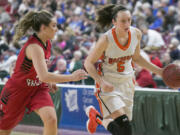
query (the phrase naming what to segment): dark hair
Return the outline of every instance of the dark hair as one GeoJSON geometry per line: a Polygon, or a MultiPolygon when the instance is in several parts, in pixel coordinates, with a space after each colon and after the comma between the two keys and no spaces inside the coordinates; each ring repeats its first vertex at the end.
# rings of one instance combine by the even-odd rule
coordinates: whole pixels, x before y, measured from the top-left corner
{"type": "Polygon", "coordinates": [[[43,11],[31,11],[26,14],[20,21],[17,25],[15,29],[15,34],[13,40],[15,41],[19,40],[22,36],[26,34],[27,30],[30,28],[32,28],[34,31],[39,32],[41,25],[43,24],[47,26],[48,26],[51,21],[51,20],[53,16],[52,14],[45,10],[41,10],[43,11]]]}
{"type": "Polygon", "coordinates": [[[128,10],[127,8],[121,5],[120,5],[111,4],[107,5],[101,8],[97,11],[97,16],[96,21],[102,28],[110,26],[112,22],[112,19],[115,19],[116,21],[117,13],[120,11],[124,11],[128,10]]]}

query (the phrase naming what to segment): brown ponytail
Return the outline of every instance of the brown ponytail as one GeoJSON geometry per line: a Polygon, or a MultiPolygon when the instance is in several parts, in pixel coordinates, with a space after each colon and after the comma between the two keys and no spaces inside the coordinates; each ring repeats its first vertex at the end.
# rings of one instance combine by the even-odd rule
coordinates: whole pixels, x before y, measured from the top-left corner
{"type": "Polygon", "coordinates": [[[112,19],[113,19],[117,20],[116,19],[118,11],[124,11],[128,10],[127,8],[121,5],[120,5],[111,4],[107,5],[101,8],[97,11],[97,17],[96,21],[98,25],[100,25],[101,28],[108,27],[112,24],[112,19]]]}
{"type": "Polygon", "coordinates": [[[39,32],[41,25],[43,24],[47,26],[48,26],[51,21],[51,20],[53,16],[52,14],[47,11],[43,10],[38,12],[36,11],[31,11],[26,14],[20,21],[16,27],[15,30],[15,34],[13,40],[14,42],[18,41],[21,37],[25,35],[29,28],[32,28],[34,31],[39,32]]]}

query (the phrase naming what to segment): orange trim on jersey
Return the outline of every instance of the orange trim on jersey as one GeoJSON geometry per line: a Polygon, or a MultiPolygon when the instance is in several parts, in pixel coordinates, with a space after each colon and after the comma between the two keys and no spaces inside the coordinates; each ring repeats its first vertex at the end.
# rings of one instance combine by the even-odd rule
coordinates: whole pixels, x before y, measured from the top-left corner
{"type": "MultiPolygon", "coordinates": [[[[97,82],[95,85],[96,85],[96,90],[95,94],[97,101],[98,101],[100,110],[102,115],[103,115],[103,113],[102,104],[100,99],[98,95],[100,91],[100,86],[97,82]]],[[[98,64],[97,71],[100,76],[102,76],[103,75],[102,70],[102,62],[103,62],[105,57],[105,53],[103,53],[99,59],[100,60],[102,61],[99,63],[98,64]]]]}
{"type": "Polygon", "coordinates": [[[125,45],[121,45],[118,40],[117,36],[115,32],[115,28],[112,28],[112,34],[116,44],[119,48],[125,51],[126,50],[129,48],[131,40],[131,33],[129,29],[128,31],[128,43],[125,45]]]}
{"type": "Polygon", "coordinates": [[[99,89],[100,87],[101,86],[97,83],[94,85],[96,85],[96,89],[99,89]]]}
{"type": "Polygon", "coordinates": [[[104,60],[105,56],[104,52],[99,59],[100,60],[101,60],[100,64],[99,62],[97,66],[97,71],[100,76],[102,76],[103,75],[102,70],[102,63],[104,60]]]}
{"type": "Polygon", "coordinates": [[[132,79],[134,86],[136,84],[136,80],[134,78],[132,79]]]}
{"type": "Polygon", "coordinates": [[[104,52],[100,57],[99,59],[102,60],[104,60],[105,56],[104,52]]]}
{"type": "Polygon", "coordinates": [[[100,76],[102,76],[102,63],[99,63],[98,66],[98,70],[97,71],[100,76]]]}
{"type": "Polygon", "coordinates": [[[96,90],[95,95],[98,101],[100,110],[103,117],[103,112],[102,105],[101,101],[98,95],[100,91],[100,87],[98,83],[96,83],[96,87],[97,91],[96,90]]]}
{"type": "Polygon", "coordinates": [[[135,66],[135,65],[133,61],[132,60],[131,64],[134,70],[135,66]]]}
{"type": "Polygon", "coordinates": [[[103,111],[101,101],[99,98],[98,93],[99,93],[98,90],[95,94],[97,100],[99,104],[99,107],[102,115],[103,117],[103,111]]]}

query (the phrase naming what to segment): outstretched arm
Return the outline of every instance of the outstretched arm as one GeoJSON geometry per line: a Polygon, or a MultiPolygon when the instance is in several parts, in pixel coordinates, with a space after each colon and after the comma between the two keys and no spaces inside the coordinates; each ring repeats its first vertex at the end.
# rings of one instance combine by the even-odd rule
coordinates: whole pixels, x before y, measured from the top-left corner
{"type": "Polygon", "coordinates": [[[91,51],[87,57],[85,61],[85,67],[88,72],[93,79],[98,83],[102,82],[101,81],[101,77],[98,73],[94,65],[103,54],[104,50],[105,51],[107,47],[107,38],[104,34],[98,41],[95,46],[91,51]]]}
{"type": "Polygon", "coordinates": [[[54,73],[48,72],[47,65],[45,61],[45,58],[43,50],[41,47],[35,44],[30,44],[26,49],[26,56],[31,60],[32,60],[33,65],[35,69],[40,81],[48,83],[58,83],[63,82],[78,81],[82,79],[86,79],[87,74],[86,73],[84,70],[78,70],[69,75],[56,74],[54,73]]]}
{"type": "Polygon", "coordinates": [[[133,57],[133,61],[139,65],[140,66],[152,72],[161,76],[162,76],[162,68],[160,68],[157,66],[148,61],[144,58],[143,57],[142,55],[141,57],[140,50],[140,43],[142,35],[141,30],[140,32],[137,28],[138,37],[139,41],[134,54],[133,57]]]}
{"type": "Polygon", "coordinates": [[[91,51],[87,58],[86,57],[85,63],[85,67],[88,72],[93,79],[99,84],[100,84],[101,87],[104,91],[109,92],[113,90],[113,86],[107,82],[103,80],[101,76],[98,73],[94,65],[103,54],[106,49],[108,46],[108,40],[106,35],[103,35],[98,41],[95,46],[91,51]]]}

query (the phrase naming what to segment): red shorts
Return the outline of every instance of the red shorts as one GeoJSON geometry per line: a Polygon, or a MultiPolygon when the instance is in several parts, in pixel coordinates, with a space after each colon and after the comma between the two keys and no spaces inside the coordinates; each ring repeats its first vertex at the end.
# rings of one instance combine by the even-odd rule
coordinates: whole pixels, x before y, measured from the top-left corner
{"type": "Polygon", "coordinates": [[[0,129],[3,130],[9,130],[15,127],[22,119],[25,113],[26,108],[28,108],[30,112],[43,107],[46,106],[50,106],[54,107],[53,102],[49,93],[49,89],[47,88],[37,88],[32,90],[24,89],[9,88],[5,86],[2,91],[1,93],[0,100],[0,129]]]}

